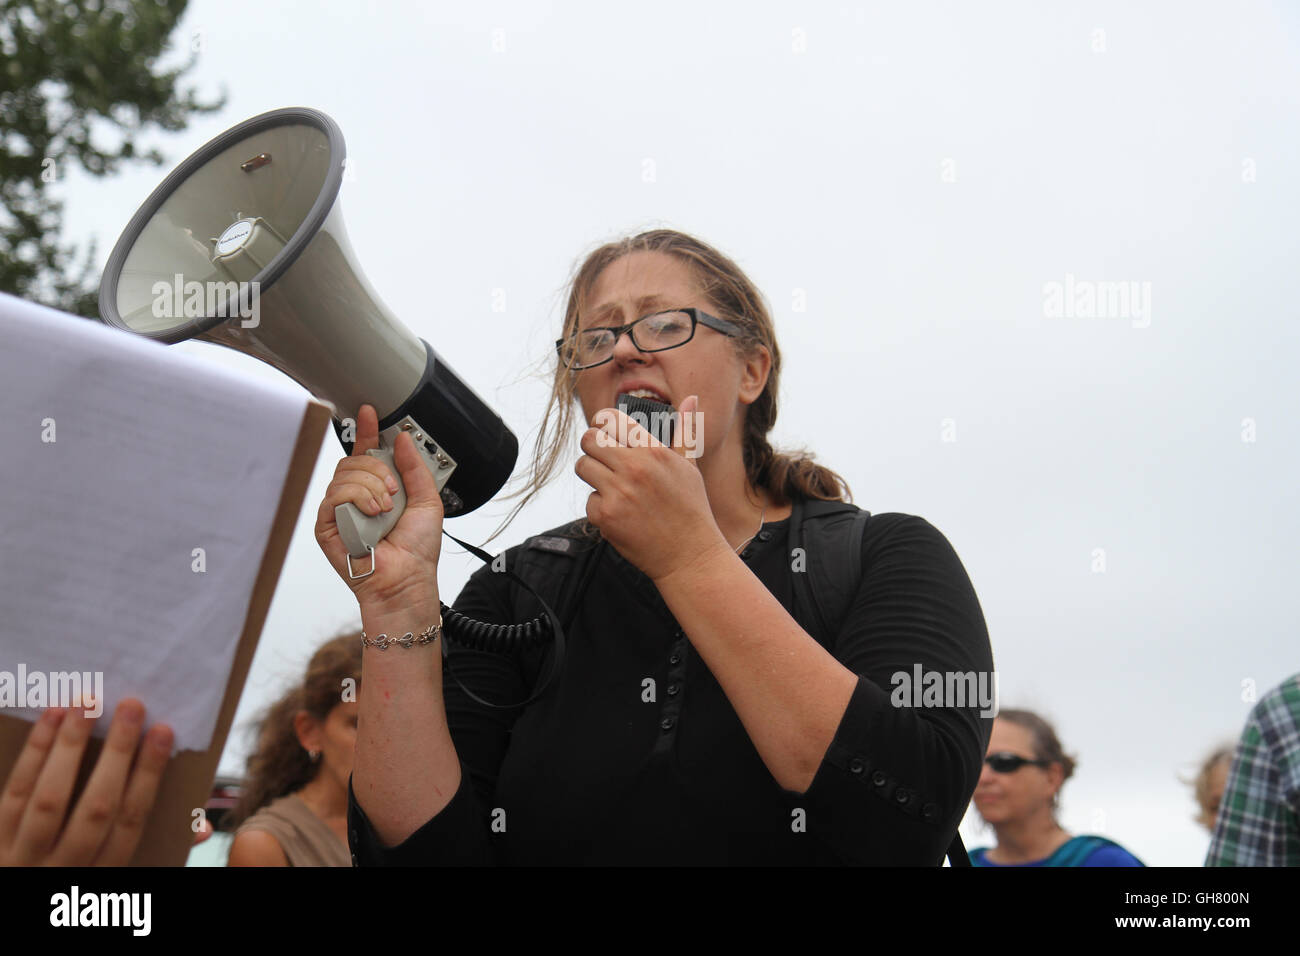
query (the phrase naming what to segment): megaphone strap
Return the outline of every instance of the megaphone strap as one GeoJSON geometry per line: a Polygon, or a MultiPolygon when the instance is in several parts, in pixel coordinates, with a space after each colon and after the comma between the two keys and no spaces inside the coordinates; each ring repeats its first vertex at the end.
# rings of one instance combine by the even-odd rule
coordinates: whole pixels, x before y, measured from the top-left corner
{"type": "MultiPolygon", "coordinates": [[[[561,667],[565,651],[564,629],[556,613],[534,588],[510,570],[504,568],[502,572],[536,597],[545,614],[522,624],[500,625],[474,620],[440,601],[445,639],[442,643],[444,666],[456,684],[470,699],[483,706],[495,709],[513,709],[527,706],[541,697],[561,667]],[[463,684],[453,671],[448,655],[448,642],[453,640],[462,646],[497,654],[508,654],[526,645],[538,645],[549,637],[554,637],[554,651],[552,663],[545,677],[530,696],[522,702],[510,704],[495,704],[480,697],[463,684]]],[[[493,565],[494,558],[481,549],[450,534],[444,529],[442,533],[488,565],[493,565]]]]}
{"type": "Polygon", "coordinates": [[[367,550],[370,560],[370,565],[369,569],[362,573],[355,573],[352,566],[352,557],[350,553],[345,553],[345,558],[350,579],[355,580],[367,577],[374,573],[376,567],[375,560],[374,548],[367,544],[367,550]]]}

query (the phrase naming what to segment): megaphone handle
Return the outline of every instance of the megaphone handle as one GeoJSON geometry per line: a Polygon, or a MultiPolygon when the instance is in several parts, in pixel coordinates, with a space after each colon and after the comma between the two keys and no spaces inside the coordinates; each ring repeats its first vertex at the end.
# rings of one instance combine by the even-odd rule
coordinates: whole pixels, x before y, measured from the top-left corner
{"type": "Polygon", "coordinates": [[[350,502],[335,506],[335,516],[341,539],[353,558],[365,557],[393,528],[404,511],[406,500],[404,485],[394,462],[392,449],[382,446],[366,452],[387,465],[398,486],[398,490],[392,493],[393,506],[391,510],[372,517],[362,512],[350,502]]]}

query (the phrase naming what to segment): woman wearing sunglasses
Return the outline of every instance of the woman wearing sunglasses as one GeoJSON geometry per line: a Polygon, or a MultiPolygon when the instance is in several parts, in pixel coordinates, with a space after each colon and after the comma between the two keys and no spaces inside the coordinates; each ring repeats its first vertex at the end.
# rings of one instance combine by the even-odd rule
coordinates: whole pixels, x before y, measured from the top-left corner
{"type": "MultiPolygon", "coordinates": [[[[585,554],[592,572],[568,625],[562,671],[543,695],[529,706],[500,711],[477,705],[459,686],[492,703],[524,701],[554,657],[510,659],[449,645],[443,661],[437,571],[443,512],[431,480],[404,435],[394,449],[409,501],[400,521],[375,551],[375,572],[350,580],[333,516],[335,505],[350,501],[372,516],[390,506],[387,468],[362,452],[376,440],[374,409],[360,412],[354,455],[341,462],[319,511],[317,541],[359,601],[367,645],[348,830],[355,861],[367,864],[940,864],[974,788],[991,721],[979,717],[980,706],[894,707],[890,676],[913,665],[942,673],[991,671],[991,652],[980,606],[960,561],[944,537],[920,517],[875,514],[858,533],[862,571],[831,638],[821,644],[794,615],[795,577],[809,566],[786,536],[796,502],[837,502],[848,496],[844,480],[806,455],[779,454],[767,440],[776,418],[780,357],[767,304],[734,262],[692,237],[663,229],[601,246],[584,260],[573,280],[557,350],[552,391],[522,506],[557,472],[572,449],[574,420],[583,426],[575,472],[588,494],[585,518],[530,540],[529,548],[585,554]],[[666,448],[614,407],[621,392],[661,401],[680,412],[683,436],[666,448]],[[587,524],[603,545],[569,547],[587,524]]],[[[539,613],[535,598],[487,565],[473,575],[454,606],[482,622],[519,623],[539,613]]],[[[516,569],[527,547],[506,550],[504,568],[516,569]]]]}
{"type": "Polygon", "coordinates": [[[1062,785],[1073,773],[1075,761],[1065,754],[1052,726],[1037,714],[1026,710],[1001,710],[996,718],[984,766],[974,796],[974,803],[983,820],[993,828],[999,840],[994,848],[976,848],[970,854],[973,866],[1053,866],[1136,867],[1145,865],[1117,843],[1096,835],[1071,836],[1055,819],[1062,785]]]}

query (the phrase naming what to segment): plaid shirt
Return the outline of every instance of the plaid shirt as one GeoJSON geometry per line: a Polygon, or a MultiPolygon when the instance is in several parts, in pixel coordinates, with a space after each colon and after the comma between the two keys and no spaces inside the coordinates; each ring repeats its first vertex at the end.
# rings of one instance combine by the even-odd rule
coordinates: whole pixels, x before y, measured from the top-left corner
{"type": "Polygon", "coordinates": [[[1251,714],[1240,739],[1219,812],[1205,866],[1300,866],[1300,674],[1293,676],[1259,700],[1251,714]]]}

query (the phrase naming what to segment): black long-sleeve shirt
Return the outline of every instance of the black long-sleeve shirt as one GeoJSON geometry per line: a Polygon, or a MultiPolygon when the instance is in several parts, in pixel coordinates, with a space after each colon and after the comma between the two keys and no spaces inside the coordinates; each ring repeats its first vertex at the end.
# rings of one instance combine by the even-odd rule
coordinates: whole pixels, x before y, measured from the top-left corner
{"type": "MultiPolygon", "coordinates": [[[[472,703],[443,667],[448,724],[462,765],[462,783],[449,804],[399,846],[384,848],[349,789],[349,839],[357,865],[524,864],[887,864],[940,864],[978,779],[992,723],[975,700],[964,706],[903,706],[895,675],[992,673],[991,648],[978,600],[961,562],[943,535],[921,518],[896,513],[871,516],[863,541],[861,585],[829,650],[860,679],[811,787],[802,794],[782,789],[767,770],[730,703],[646,576],[608,547],[570,629],[566,660],[550,691],[524,711],[493,711],[472,703]]],[[[481,698],[500,703],[524,700],[550,652],[511,659],[452,646],[448,650],[456,675],[481,698]]],[[[540,610],[535,598],[486,566],[472,576],[456,602],[457,609],[479,620],[506,624],[530,619],[540,610]]],[[[769,522],[742,555],[757,577],[793,615],[792,563],[787,520],[769,522]]],[[[506,566],[513,569],[519,547],[506,551],[506,566]]]]}

